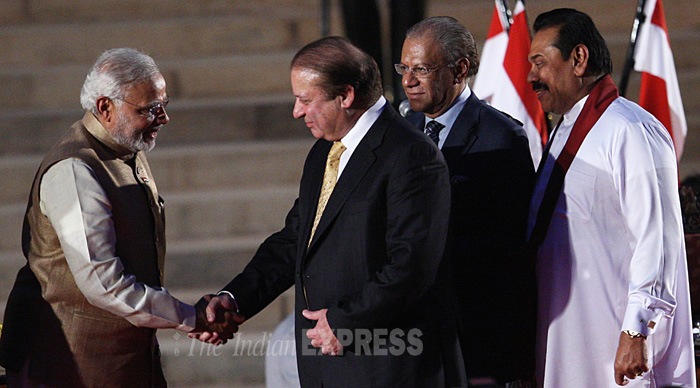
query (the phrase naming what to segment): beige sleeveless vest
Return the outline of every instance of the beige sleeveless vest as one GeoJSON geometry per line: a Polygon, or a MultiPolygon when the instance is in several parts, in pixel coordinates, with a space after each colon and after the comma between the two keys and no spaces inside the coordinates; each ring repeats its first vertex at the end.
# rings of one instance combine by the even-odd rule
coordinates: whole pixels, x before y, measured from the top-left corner
{"type": "MultiPolygon", "coordinates": [[[[134,154],[115,144],[95,117],[89,111],[81,121],[75,123],[58,143],[50,150],[38,170],[32,188],[25,218],[23,247],[31,272],[23,268],[13,291],[11,297],[31,299],[30,305],[18,314],[23,317],[6,317],[7,325],[16,319],[25,327],[33,327],[33,340],[21,339],[11,345],[3,344],[2,359],[15,358],[13,363],[22,364],[29,357],[29,373],[32,378],[53,385],[84,386],[157,386],[164,383],[153,329],[135,327],[126,320],[91,305],[85,298],[76,285],[53,227],[40,210],[39,186],[44,173],[55,163],[66,158],[79,158],[92,169],[110,201],[116,236],[116,254],[120,259],[127,273],[133,274],[138,281],[154,287],[161,286],[165,245],[164,212],[148,163],[142,152],[134,154]],[[24,292],[14,292],[19,286],[24,292]]],[[[12,302],[8,300],[8,311],[12,302]]]]}

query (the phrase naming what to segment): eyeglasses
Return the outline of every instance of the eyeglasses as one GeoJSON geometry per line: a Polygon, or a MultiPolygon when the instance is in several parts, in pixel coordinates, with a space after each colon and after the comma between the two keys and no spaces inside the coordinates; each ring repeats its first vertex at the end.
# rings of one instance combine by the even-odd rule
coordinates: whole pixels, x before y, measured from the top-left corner
{"type": "Polygon", "coordinates": [[[147,106],[143,107],[128,101],[122,98],[115,97],[114,99],[117,99],[136,107],[139,114],[144,117],[151,121],[158,117],[163,113],[165,113],[165,109],[171,99],[167,98],[161,102],[157,102],[147,106]]]}
{"type": "Polygon", "coordinates": [[[401,63],[393,64],[397,73],[403,76],[409,73],[409,72],[418,77],[423,77],[428,76],[432,72],[448,65],[446,63],[441,65],[430,68],[423,66],[419,66],[411,68],[401,63]]]}

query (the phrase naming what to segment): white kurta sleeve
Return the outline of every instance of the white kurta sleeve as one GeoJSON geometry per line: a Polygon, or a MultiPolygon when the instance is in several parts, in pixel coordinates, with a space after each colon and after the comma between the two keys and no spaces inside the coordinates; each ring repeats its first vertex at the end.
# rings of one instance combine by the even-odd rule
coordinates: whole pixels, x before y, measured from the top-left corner
{"type": "Polygon", "coordinates": [[[194,328],[196,320],[194,307],[180,301],[171,295],[165,288],[151,287],[137,281],[133,275],[125,272],[123,265],[115,250],[115,230],[112,218],[111,205],[103,189],[96,179],[91,169],[82,161],[75,159],[67,159],[57,163],[46,172],[40,186],[40,207],[55,229],[70,269],[78,287],[91,304],[126,319],[136,326],[156,328],[173,328],[187,332],[194,328]]]}
{"type": "Polygon", "coordinates": [[[633,253],[630,264],[629,298],[621,330],[634,330],[646,335],[650,333],[654,325],[659,323],[663,316],[672,317],[676,306],[676,275],[683,251],[683,234],[677,186],[678,179],[675,156],[670,138],[666,130],[657,123],[629,124],[628,130],[622,131],[612,156],[616,182],[619,188],[621,208],[630,237],[629,239],[633,253]]]}

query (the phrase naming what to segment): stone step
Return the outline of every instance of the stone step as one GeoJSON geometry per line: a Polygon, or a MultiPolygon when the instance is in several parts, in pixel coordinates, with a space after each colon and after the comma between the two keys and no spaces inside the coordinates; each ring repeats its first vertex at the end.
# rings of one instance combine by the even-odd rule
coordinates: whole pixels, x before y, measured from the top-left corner
{"type": "MultiPolygon", "coordinates": [[[[248,262],[263,239],[283,226],[284,218],[297,195],[299,178],[305,156],[313,141],[311,137],[301,140],[256,142],[202,146],[157,148],[148,156],[161,193],[166,201],[168,252],[168,283],[192,287],[189,273],[202,272],[202,284],[222,286],[248,262]],[[195,263],[208,263],[204,270],[197,270],[195,263]],[[217,270],[220,264],[226,271],[217,270]]],[[[25,263],[21,251],[21,228],[28,193],[34,173],[41,159],[40,154],[0,158],[0,173],[7,177],[0,185],[0,216],[4,221],[0,227],[0,301],[7,298],[17,270],[25,263]]]]}
{"type": "MultiPolygon", "coordinates": [[[[0,62],[6,70],[30,71],[36,73],[35,67],[79,64],[81,81],[89,65],[100,51],[110,47],[131,45],[151,53],[160,63],[172,59],[193,59],[226,57],[274,51],[293,51],[318,36],[318,13],[305,11],[281,12],[276,6],[266,9],[264,4],[245,13],[230,14],[220,10],[214,15],[205,13],[206,18],[195,12],[193,16],[181,16],[163,17],[157,24],[146,18],[121,19],[117,16],[98,24],[92,19],[87,23],[44,24],[40,23],[0,28],[0,50],[14,54],[1,57],[0,62]],[[169,36],[167,40],[161,39],[143,40],[146,35],[169,36]],[[105,36],[105,39],[95,40],[91,36],[105,36]]],[[[685,58],[697,62],[697,56],[693,55],[693,44],[684,41],[697,41],[697,19],[687,17],[689,12],[698,12],[694,7],[672,6],[666,5],[673,46],[677,48],[678,66],[684,68],[685,58]]],[[[465,13],[465,1],[447,1],[443,0],[429,6],[429,14],[453,14],[472,29],[478,42],[482,42],[488,27],[492,4],[485,2],[471,2],[465,13]]],[[[619,16],[628,12],[633,16],[633,7],[622,2],[605,2],[606,12],[600,13],[600,2],[592,1],[583,10],[590,12],[599,23],[605,37],[611,39],[620,34],[627,42],[632,23],[621,23],[619,16]]],[[[560,2],[547,1],[529,5],[531,19],[539,12],[557,5],[561,6],[560,2]]],[[[60,72],[65,77],[70,71],[69,66],[60,72]]],[[[258,78],[267,79],[262,73],[258,78]]],[[[624,49],[614,51],[624,53],[624,49]]],[[[16,80],[13,84],[22,83],[16,80]]],[[[244,76],[244,80],[252,79],[244,76]]]]}
{"type": "Polygon", "coordinates": [[[56,24],[37,23],[0,28],[0,52],[11,52],[17,54],[0,57],[0,67],[20,70],[24,66],[90,65],[101,52],[110,47],[133,47],[152,55],[158,63],[170,59],[192,59],[210,57],[217,57],[298,49],[301,45],[318,37],[319,31],[315,13],[298,11],[285,13],[272,9],[266,13],[200,16],[194,15],[159,19],[157,24],[152,19],[106,20],[100,23],[93,21],[78,23],[73,22],[56,24]],[[103,38],[94,39],[95,35],[103,38]]]}
{"type": "MultiPolygon", "coordinates": [[[[264,234],[214,239],[214,238],[183,242],[169,242],[165,266],[165,275],[164,284],[171,293],[186,303],[195,303],[204,293],[216,293],[239,274],[249,262],[260,244],[269,234],[264,234]]],[[[14,283],[17,271],[27,263],[19,248],[0,251],[0,323],[4,312],[5,304],[14,283]]],[[[277,300],[272,306],[253,318],[245,326],[258,330],[271,330],[277,323],[293,307],[293,296],[288,296],[277,300]]]]}
{"type": "MultiPolygon", "coordinates": [[[[151,53],[158,64],[168,84],[168,93],[175,100],[228,98],[235,97],[254,97],[268,94],[285,93],[290,94],[289,65],[295,50],[280,51],[187,59],[160,60],[158,53],[151,53]]],[[[0,93],[0,115],[18,110],[23,111],[35,109],[80,109],[79,96],[82,85],[91,63],[78,65],[40,66],[25,66],[13,69],[0,68],[0,80],[5,86],[0,93]]]]}
{"type": "MultiPolygon", "coordinates": [[[[297,49],[319,36],[319,0],[197,1],[163,0],[155,3],[138,0],[107,0],[97,7],[93,0],[4,0],[0,17],[0,62],[0,130],[5,136],[0,148],[0,215],[4,221],[0,230],[0,314],[18,269],[25,263],[20,248],[21,221],[31,180],[43,153],[82,114],[77,97],[88,68],[100,52],[110,47],[131,46],[152,54],[164,73],[172,101],[168,111],[173,121],[161,132],[157,149],[148,156],[161,194],[166,200],[168,244],[165,285],[178,297],[193,304],[203,293],[216,291],[242,270],[266,236],[280,228],[296,194],[302,163],[313,141],[302,122],[291,117],[293,102],[289,82],[289,62],[297,49]]],[[[264,357],[259,353],[270,332],[291,309],[293,298],[290,290],[241,328],[238,348],[234,341],[218,349],[202,347],[170,329],[159,332],[166,375],[172,387],[264,387],[264,357]]],[[[676,0],[664,3],[689,126],[681,176],[700,172],[700,141],[694,137],[700,125],[700,70],[700,58],[695,54],[700,35],[700,8],[676,0]]],[[[591,15],[611,47],[618,82],[634,17],[636,2],[545,0],[526,3],[531,25],[538,13],[557,7],[574,7],[591,15]]],[[[437,0],[427,2],[427,16],[453,15],[473,32],[480,48],[488,30],[493,3],[479,0],[437,0]]],[[[343,34],[338,1],[333,1],[331,12],[331,34],[343,34]]],[[[633,76],[627,96],[635,101],[639,83],[633,76]]]]}
{"type": "MultiPolygon", "coordinates": [[[[0,25],[15,25],[53,23],[87,23],[138,20],[151,20],[155,14],[160,19],[191,17],[218,17],[222,16],[258,14],[279,16],[284,15],[301,14],[319,16],[321,2],[314,0],[262,0],[247,2],[225,2],[213,0],[193,2],[186,2],[178,0],[163,0],[156,3],[145,2],[138,0],[114,0],[110,2],[119,5],[110,8],[110,12],[104,12],[103,7],[95,7],[94,2],[87,0],[74,0],[67,2],[60,0],[46,0],[29,2],[25,0],[3,0],[3,12],[0,16],[0,25]]],[[[526,4],[529,17],[532,21],[539,13],[558,7],[574,7],[591,15],[601,29],[617,29],[625,31],[631,30],[636,4],[632,2],[597,0],[582,2],[575,0],[543,0],[526,4]],[[629,19],[629,23],[623,23],[620,19],[629,19]]],[[[493,3],[479,0],[436,0],[427,2],[427,16],[440,15],[450,15],[467,19],[469,28],[475,29],[474,25],[486,25],[490,20],[493,3]]],[[[664,6],[670,29],[677,26],[697,26],[698,14],[697,7],[688,6],[688,2],[674,1],[665,1],[664,6]]],[[[331,2],[331,14],[339,12],[337,2],[331,2]]]]}
{"type": "MultiPolygon", "coordinates": [[[[165,127],[162,137],[158,139],[158,146],[147,155],[160,193],[169,203],[171,193],[185,193],[194,191],[251,188],[263,188],[278,185],[294,185],[298,184],[305,158],[314,141],[306,129],[302,130],[305,134],[304,138],[287,140],[245,141],[227,143],[178,146],[162,144],[171,133],[167,133],[169,127],[165,127]]],[[[0,157],[0,176],[6,177],[0,183],[0,204],[12,206],[25,205],[34,176],[44,154],[13,154],[0,157]]]]}
{"type": "MultiPolygon", "coordinates": [[[[167,329],[158,330],[157,336],[160,344],[162,363],[166,379],[171,387],[237,387],[260,388],[265,386],[264,366],[267,348],[272,332],[282,319],[293,311],[294,295],[291,289],[281,295],[262,311],[243,324],[234,338],[223,346],[212,346],[189,338],[185,333],[167,329]]],[[[204,294],[216,292],[219,288],[169,288],[170,292],[183,302],[194,304],[204,294]]],[[[4,314],[7,295],[0,297],[0,314],[4,314]]],[[[4,374],[4,369],[0,368],[0,375],[4,374]]],[[[285,344],[287,350],[293,345],[285,344]]]]}
{"type": "MultiPolygon", "coordinates": [[[[291,102],[289,74],[289,63],[295,52],[292,48],[278,51],[223,56],[213,56],[201,58],[160,59],[157,52],[152,53],[159,64],[169,85],[168,91],[173,99],[173,105],[178,100],[202,100],[238,97],[251,97],[269,94],[287,94],[291,102]]],[[[18,110],[22,112],[45,109],[79,109],[79,92],[90,64],[76,65],[37,66],[27,65],[20,68],[0,68],[0,81],[7,86],[0,91],[0,115],[18,110]]],[[[691,54],[700,36],[700,31],[679,31],[674,41],[674,53],[679,74],[696,69],[700,63],[700,59],[691,54]]],[[[617,71],[621,71],[627,49],[628,33],[618,33],[607,36],[617,71]]]]}
{"type": "MultiPolygon", "coordinates": [[[[176,243],[169,245],[169,251],[166,260],[165,279],[164,284],[171,294],[186,303],[192,304],[197,302],[202,295],[217,292],[242,271],[244,267],[250,260],[259,243],[267,236],[256,236],[254,237],[243,237],[229,240],[239,240],[232,243],[223,239],[217,243],[210,242],[208,249],[201,249],[205,243],[199,242],[199,247],[179,248],[176,243]],[[217,255],[221,256],[221,259],[210,260],[217,255]],[[197,254],[196,258],[192,257],[193,252],[197,254]],[[241,257],[234,257],[237,253],[241,257]]],[[[253,318],[246,322],[245,327],[249,330],[255,331],[266,330],[270,331],[293,309],[294,299],[292,287],[275,300],[265,309],[253,318]]],[[[0,252],[0,321],[1,323],[8,296],[13,286],[18,270],[27,263],[20,250],[5,250],[0,252]]]]}
{"type": "Polygon", "coordinates": [[[3,12],[0,16],[0,25],[13,25],[53,23],[86,23],[134,20],[146,20],[189,17],[193,16],[206,17],[215,17],[224,15],[269,14],[280,16],[300,13],[309,14],[316,14],[319,2],[315,0],[263,0],[234,2],[215,0],[189,1],[173,0],[163,0],[156,2],[145,2],[141,0],[111,0],[101,2],[99,8],[92,0],[72,0],[68,2],[61,0],[45,0],[37,1],[15,0],[3,0],[3,12]],[[105,12],[105,8],[109,8],[109,12],[105,12]]]}
{"type": "MultiPolygon", "coordinates": [[[[210,293],[218,291],[239,274],[250,261],[259,246],[272,232],[252,235],[229,236],[225,238],[205,238],[197,240],[181,241],[169,241],[165,265],[165,286],[180,299],[188,303],[194,303],[206,292],[210,293]],[[191,288],[198,291],[181,296],[181,292],[187,293],[191,288]]],[[[0,318],[18,270],[27,263],[19,246],[14,248],[0,251],[0,318]]],[[[288,302],[293,304],[293,298],[288,302]]]]}
{"type": "Polygon", "coordinates": [[[165,376],[169,386],[180,387],[207,386],[233,387],[254,386],[265,387],[265,354],[270,332],[243,332],[239,334],[227,344],[220,346],[209,345],[188,337],[183,333],[170,330],[159,330],[158,335],[161,351],[161,360],[165,376]]]}
{"type": "Polygon", "coordinates": [[[298,185],[304,161],[315,140],[305,127],[303,138],[288,140],[245,141],[207,145],[179,146],[175,147],[171,146],[157,147],[147,155],[160,192],[169,195],[176,192],[188,192],[204,190],[253,188],[268,187],[276,185],[298,185]]]}
{"type": "MultiPolygon", "coordinates": [[[[187,100],[174,99],[167,110],[172,120],[164,129],[158,141],[157,150],[165,146],[178,145],[216,143],[259,139],[309,138],[308,131],[301,120],[292,118],[293,98],[289,92],[273,94],[263,97],[251,97],[187,100]]],[[[0,143],[0,155],[35,153],[43,153],[53,144],[70,125],[82,116],[83,112],[77,109],[48,109],[36,110],[24,109],[12,112],[0,110],[0,129],[4,134],[4,141],[0,143]]],[[[679,73],[679,83],[690,128],[700,128],[699,122],[690,120],[690,113],[700,109],[700,98],[694,98],[700,89],[700,65],[698,69],[679,73]]],[[[634,101],[638,100],[639,74],[632,72],[627,97],[634,101]]],[[[619,66],[613,76],[616,82],[621,81],[619,66]]]]}
{"type": "MultiPolygon", "coordinates": [[[[258,314],[243,324],[235,337],[223,346],[213,346],[188,338],[186,334],[172,330],[159,330],[158,335],[164,372],[170,385],[188,387],[198,385],[223,384],[227,386],[241,386],[264,385],[264,374],[265,356],[272,331],[289,314],[293,311],[294,297],[293,289],[289,289],[258,314]]],[[[204,294],[218,291],[219,287],[198,289],[186,288],[179,289],[169,288],[171,293],[180,299],[189,303],[194,303],[204,294]]]]}
{"type": "Polygon", "coordinates": [[[186,334],[169,330],[159,330],[158,335],[161,351],[161,361],[165,377],[169,386],[178,387],[208,386],[227,387],[241,387],[245,386],[265,387],[265,352],[270,332],[246,332],[238,334],[235,338],[225,345],[217,346],[202,343],[194,339],[190,339],[186,334]]]}
{"type": "MultiPolygon", "coordinates": [[[[234,143],[244,140],[309,139],[309,132],[302,121],[292,118],[293,98],[290,92],[254,97],[213,98],[193,100],[174,98],[167,110],[171,120],[159,136],[157,150],[169,146],[204,145],[211,144],[234,143]]],[[[0,128],[4,136],[4,141],[0,143],[0,156],[37,153],[42,154],[76,121],[80,119],[85,112],[78,106],[70,109],[26,109],[0,112],[0,128]]]]}
{"type": "MultiPolygon", "coordinates": [[[[212,238],[224,238],[249,233],[268,233],[280,229],[283,225],[286,214],[293,204],[298,192],[297,186],[278,186],[265,189],[243,189],[194,192],[190,194],[175,194],[165,197],[167,225],[166,234],[168,241],[187,241],[212,238]]],[[[0,249],[17,249],[20,245],[20,236],[26,204],[0,205],[0,214],[4,222],[0,225],[0,235],[7,236],[0,241],[0,249]]]]}
{"type": "Polygon", "coordinates": [[[266,233],[278,230],[283,226],[285,216],[293,204],[298,192],[298,185],[272,187],[265,189],[243,189],[212,192],[197,192],[190,194],[180,194],[170,196],[170,200],[166,199],[167,237],[169,241],[206,239],[207,238],[222,238],[249,233],[266,233]]]}
{"type": "Polygon", "coordinates": [[[231,281],[235,275],[241,273],[253,256],[259,246],[273,231],[252,235],[229,236],[220,238],[202,238],[195,240],[168,240],[165,277],[165,284],[169,289],[206,288],[212,290],[219,290],[231,281]],[[194,278],[192,274],[198,274],[194,278]]]}

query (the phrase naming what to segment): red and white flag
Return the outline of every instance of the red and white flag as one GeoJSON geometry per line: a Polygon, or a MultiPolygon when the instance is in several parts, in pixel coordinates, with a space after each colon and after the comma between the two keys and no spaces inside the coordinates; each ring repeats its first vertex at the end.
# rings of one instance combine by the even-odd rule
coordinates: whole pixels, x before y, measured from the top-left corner
{"type": "Polygon", "coordinates": [[[473,89],[479,98],[483,99],[491,103],[493,97],[500,88],[503,83],[509,80],[504,68],[503,64],[508,43],[508,30],[510,26],[506,15],[499,10],[499,0],[495,0],[495,5],[489,30],[481,53],[479,70],[474,80],[473,89]]]}
{"type": "Polygon", "coordinates": [[[684,111],[673,57],[671,49],[663,6],[661,0],[647,0],[644,9],[646,20],[641,24],[635,50],[635,70],[642,73],[639,105],[654,115],[669,131],[674,142],[677,160],[680,161],[687,132],[687,125],[684,111]]]}
{"type": "Polygon", "coordinates": [[[507,33],[507,21],[499,10],[498,0],[496,0],[491,25],[482,53],[480,67],[474,82],[473,90],[478,97],[488,101],[494,107],[509,114],[523,123],[529,140],[530,149],[534,165],[537,166],[542,156],[542,149],[547,140],[547,126],[545,116],[535,94],[527,80],[527,76],[530,66],[528,61],[531,39],[524,6],[521,0],[517,0],[514,11],[513,23],[507,33]]]}

